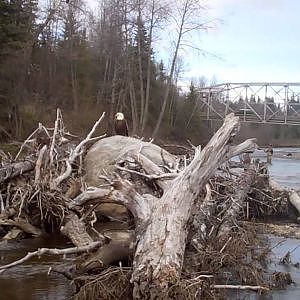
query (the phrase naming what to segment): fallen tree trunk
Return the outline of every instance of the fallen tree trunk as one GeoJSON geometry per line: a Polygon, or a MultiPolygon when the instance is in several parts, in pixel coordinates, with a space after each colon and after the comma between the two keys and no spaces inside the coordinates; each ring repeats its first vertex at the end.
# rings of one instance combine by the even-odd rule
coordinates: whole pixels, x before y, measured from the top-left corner
{"type": "Polygon", "coordinates": [[[292,189],[289,193],[289,200],[291,204],[295,207],[298,213],[299,216],[300,214],[300,197],[298,193],[299,192],[297,192],[293,190],[292,189]]]}
{"type": "Polygon", "coordinates": [[[34,159],[26,160],[19,162],[12,163],[8,165],[6,165],[0,168],[0,184],[6,181],[29,171],[33,170],[35,167],[35,161],[34,159]]]}
{"type": "Polygon", "coordinates": [[[298,192],[293,189],[291,189],[284,187],[277,182],[271,178],[269,178],[269,186],[274,190],[283,193],[287,193],[288,195],[288,200],[297,211],[299,216],[300,216],[300,197],[298,192]]]}
{"type": "Polygon", "coordinates": [[[224,235],[228,235],[235,223],[236,218],[237,220],[237,216],[244,206],[244,202],[251,188],[251,186],[254,182],[258,173],[255,170],[253,164],[240,176],[240,180],[237,182],[236,189],[236,193],[233,195],[231,204],[229,208],[226,212],[223,218],[223,223],[220,229],[218,234],[219,236],[224,235]]]}
{"type": "Polygon", "coordinates": [[[168,188],[159,201],[152,203],[152,213],[146,223],[145,231],[139,236],[133,264],[133,270],[132,281],[134,284],[134,299],[164,299],[167,297],[168,287],[179,279],[184,255],[186,242],[188,231],[188,221],[190,217],[194,201],[199,194],[203,186],[225,158],[230,152],[236,154],[231,148],[228,143],[238,128],[238,118],[231,114],[226,117],[223,125],[214,136],[203,150],[195,155],[195,157],[188,167],[181,172],[178,177],[171,181],[168,188]]]}

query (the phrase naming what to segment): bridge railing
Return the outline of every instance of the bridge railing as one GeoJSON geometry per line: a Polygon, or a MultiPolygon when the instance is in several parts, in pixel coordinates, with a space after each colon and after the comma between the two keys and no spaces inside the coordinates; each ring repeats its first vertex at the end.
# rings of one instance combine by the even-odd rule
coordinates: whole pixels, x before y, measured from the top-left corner
{"type": "Polygon", "coordinates": [[[209,120],[220,119],[224,119],[227,114],[233,112],[240,117],[243,122],[264,123],[300,125],[300,83],[226,83],[200,89],[198,98],[200,111],[202,116],[209,120]]]}

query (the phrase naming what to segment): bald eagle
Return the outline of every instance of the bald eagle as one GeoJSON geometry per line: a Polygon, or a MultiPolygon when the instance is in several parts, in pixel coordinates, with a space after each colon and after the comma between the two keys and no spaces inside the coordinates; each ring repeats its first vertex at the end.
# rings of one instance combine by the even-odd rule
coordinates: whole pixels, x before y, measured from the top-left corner
{"type": "Polygon", "coordinates": [[[126,119],[124,118],[124,114],[120,112],[118,112],[117,114],[116,112],[114,126],[116,135],[119,135],[128,136],[128,128],[126,119]]]}

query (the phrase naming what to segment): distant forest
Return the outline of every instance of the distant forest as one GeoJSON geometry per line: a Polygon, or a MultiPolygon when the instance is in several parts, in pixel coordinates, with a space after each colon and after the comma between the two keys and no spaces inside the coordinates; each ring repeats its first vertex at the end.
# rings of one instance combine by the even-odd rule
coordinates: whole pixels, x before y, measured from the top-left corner
{"type": "MultiPolygon", "coordinates": [[[[174,141],[184,143],[188,138],[193,144],[206,143],[221,123],[205,121],[197,103],[199,88],[209,84],[205,77],[192,81],[188,91],[183,91],[177,86],[187,50],[182,52],[183,48],[193,48],[189,39],[191,31],[201,32],[209,28],[205,20],[205,10],[199,0],[170,1],[148,0],[107,0],[99,1],[98,8],[92,11],[85,6],[86,2],[80,0],[58,1],[0,0],[0,142],[23,139],[42,122],[46,125],[52,126],[56,113],[56,108],[61,108],[68,130],[79,135],[85,134],[102,112],[106,111],[106,119],[101,131],[112,134],[114,114],[119,111],[124,113],[128,122],[131,135],[153,137],[166,141],[174,141]],[[174,38],[168,59],[156,61],[156,52],[159,45],[159,38],[168,35],[171,27],[174,32],[174,38]]],[[[242,125],[241,138],[258,137],[259,143],[264,144],[271,142],[278,145],[291,144],[299,144],[300,128],[296,126],[242,125]]]]}

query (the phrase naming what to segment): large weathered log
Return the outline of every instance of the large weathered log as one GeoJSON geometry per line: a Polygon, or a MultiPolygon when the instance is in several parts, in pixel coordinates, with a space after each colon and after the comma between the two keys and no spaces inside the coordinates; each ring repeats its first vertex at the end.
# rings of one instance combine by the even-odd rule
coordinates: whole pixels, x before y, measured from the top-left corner
{"type": "Polygon", "coordinates": [[[134,298],[139,299],[165,299],[169,285],[176,282],[179,278],[183,260],[188,230],[187,224],[189,219],[195,198],[198,196],[203,186],[209,178],[223,161],[231,149],[228,143],[238,128],[238,118],[231,114],[226,117],[223,125],[214,136],[204,149],[196,154],[194,159],[188,167],[175,179],[170,183],[170,186],[159,201],[152,203],[152,213],[150,219],[146,221],[147,225],[144,233],[140,235],[135,254],[133,265],[134,271],[132,277],[132,281],[134,284],[134,298]]]}
{"type": "MultiPolygon", "coordinates": [[[[146,204],[152,196],[148,195],[144,197],[138,196],[137,192],[143,194],[149,194],[154,191],[144,182],[147,175],[150,182],[154,180],[161,189],[166,189],[169,181],[166,177],[175,177],[170,173],[165,173],[164,167],[173,168],[177,163],[177,158],[173,155],[154,144],[130,137],[120,136],[112,136],[101,140],[94,144],[88,152],[85,158],[85,166],[86,172],[85,181],[90,188],[74,199],[69,205],[81,205],[85,202],[94,199],[101,199],[101,202],[115,202],[113,203],[106,203],[104,212],[100,206],[98,210],[102,211],[106,216],[121,219],[128,213],[126,209],[122,209],[114,203],[124,204],[136,217],[137,208],[144,218],[145,214],[149,214],[149,209],[146,204]],[[115,172],[121,169],[123,180],[127,172],[128,176],[131,170],[121,167],[125,162],[133,163],[135,165],[141,165],[144,172],[144,178],[140,177],[139,185],[135,180],[135,185],[130,187],[130,185],[124,181],[114,190],[119,190],[122,185],[122,191],[111,193],[111,189],[105,189],[99,187],[107,184],[107,178],[111,178],[115,176],[115,172]],[[117,209],[119,211],[119,215],[114,214],[117,209]],[[133,198],[132,193],[136,194],[133,198]],[[164,177],[160,180],[160,176],[164,177]]],[[[135,176],[139,178],[139,174],[135,176]]],[[[136,172],[142,175],[142,173],[136,172]]]]}
{"type": "Polygon", "coordinates": [[[35,159],[29,159],[23,161],[12,163],[8,165],[6,165],[0,168],[0,183],[1,183],[9,179],[11,179],[22,174],[32,170],[35,168],[35,159]]]}
{"type": "Polygon", "coordinates": [[[129,157],[133,157],[142,163],[149,172],[155,173],[164,171],[158,166],[162,166],[166,164],[175,165],[177,161],[176,157],[164,150],[162,154],[162,148],[154,144],[145,142],[134,138],[122,136],[112,136],[101,140],[94,144],[88,152],[85,158],[85,169],[87,170],[86,181],[90,186],[99,186],[103,181],[99,175],[112,175],[116,170],[116,163],[125,160],[129,157]]]}
{"type": "Polygon", "coordinates": [[[291,189],[284,187],[274,180],[275,179],[269,178],[269,185],[271,188],[271,189],[284,193],[288,193],[288,197],[289,201],[297,211],[300,216],[300,197],[298,192],[293,189],[291,189]]]}
{"type": "Polygon", "coordinates": [[[161,148],[155,145],[131,138],[117,136],[103,139],[94,145],[87,154],[85,161],[85,167],[87,171],[86,181],[89,186],[93,186],[70,202],[70,207],[82,205],[88,201],[95,201],[119,203],[127,207],[133,214],[137,228],[136,233],[137,246],[134,258],[132,281],[134,285],[134,298],[139,299],[161,298],[166,299],[166,295],[169,285],[175,282],[179,279],[182,265],[188,231],[188,223],[195,200],[206,182],[219,166],[233,156],[255,147],[254,140],[249,140],[237,146],[232,146],[230,142],[238,129],[238,119],[232,114],[227,117],[223,125],[202,152],[197,151],[194,159],[188,167],[182,171],[171,176],[165,174],[165,171],[177,165],[177,158],[165,152],[161,154],[161,148]],[[139,176],[144,176],[151,180],[156,180],[158,184],[164,193],[160,199],[144,193],[138,185],[132,186],[127,180],[119,180],[107,185],[107,177],[114,176],[119,164],[124,162],[129,164],[138,162],[146,175],[121,167],[122,172],[127,171],[139,176]],[[105,175],[106,183],[102,181],[105,175]],[[104,186],[111,185],[112,189],[104,186]]]}
{"type": "MultiPolygon", "coordinates": [[[[90,244],[94,241],[93,240],[86,230],[85,225],[78,217],[75,213],[70,213],[66,218],[66,220],[65,225],[61,227],[61,232],[70,239],[75,246],[80,247],[85,246],[90,244]]],[[[103,236],[103,240],[105,239],[103,236]]]]}
{"type": "Polygon", "coordinates": [[[295,190],[291,190],[289,193],[289,200],[291,204],[295,207],[299,215],[300,215],[300,198],[299,194],[295,190]]]}
{"type": "Polygon", "coordinates": [[[127,260],[129,256],[133,256],[133,251],[134,231],[120,231],[122,230],[111,233],[109,232],[105,232],[105,236],[107,236],[112,239],[110,242],[104,245],[95,252],[85,259],[80,265],[80,269],[77,270],[77,273],[81,273],[88,272],[96,268],[101,268],[109,265],[114,262],[118,262],[123,260],[127,260]]]}

